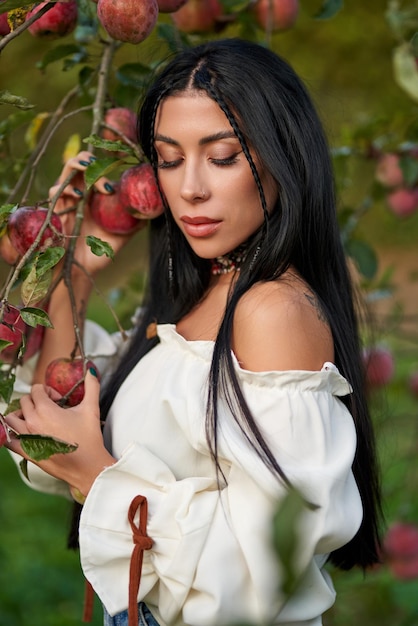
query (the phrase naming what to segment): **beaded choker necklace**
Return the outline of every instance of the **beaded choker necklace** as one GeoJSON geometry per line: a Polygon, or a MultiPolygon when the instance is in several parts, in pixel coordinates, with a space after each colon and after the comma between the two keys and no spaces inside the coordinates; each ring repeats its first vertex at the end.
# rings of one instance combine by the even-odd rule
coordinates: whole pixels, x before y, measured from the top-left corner
{"type": "Polygon", "coordinates": [[[211,260],[211,271],[212,275],[219,275],[229,273],[233,271],[239,271],[240,267],[246,256],[248,246],[246,242],[227,254],[219,256],[211,260]]]}

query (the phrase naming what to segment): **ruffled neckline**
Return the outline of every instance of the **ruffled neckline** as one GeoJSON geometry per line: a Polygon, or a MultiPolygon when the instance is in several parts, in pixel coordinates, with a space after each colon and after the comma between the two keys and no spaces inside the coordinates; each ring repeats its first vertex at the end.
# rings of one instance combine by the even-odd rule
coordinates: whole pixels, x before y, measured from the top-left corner
{"type": "MultiPolygon", "coordinates": [[[[341,375],[335,364],[331,362],[325,362],[320,370],[316,371],[308,370],[272,370],[256,372],[242,368],[233,352],[232,354],[233,360],[240,379],[248,383],[260,385],[266,387],[275,387],[285,385],[295,385],[297,389],[320,390],[329,390],[333,395],[342,396],[349,395],[352,391],[351,384],[341,375]]],[[[175,324],[157,324],[157,334],[162,344],[173,344],[178,346],[187,353],[200,358],[207,362],[211,362],[214,344],[213,340],[188,340],[178,333],[175,324]]]]}

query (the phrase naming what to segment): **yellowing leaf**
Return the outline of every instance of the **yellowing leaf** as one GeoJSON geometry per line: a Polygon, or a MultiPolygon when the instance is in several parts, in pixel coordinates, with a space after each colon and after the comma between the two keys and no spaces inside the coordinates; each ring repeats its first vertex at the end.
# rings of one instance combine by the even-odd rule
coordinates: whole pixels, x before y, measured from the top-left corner
{"type": "Polygon", "coordinates": [[[31,7],[27,6],[10,10],[7,15],[7,19],[9,26],[12,31],[18,27],[25,22],[25,18],[31,7]]]}
{"type": "Polygon", "coordinates": [[[37,276],[36,269],[33,265],[28,275],[22,283],[21,288],[21,295],[22,301],[25,307],[36,304],[42,300],[48,292],[50,286],[52,281],[52,272],[51,270],[47,272],[40,277],[37,276]]]}
{"type": "Polygon", "coordinates": [[[393,55],[394,78],[397,83],[414,101],[418,101],[418,69],[415,57],[412,51],[410,44],[403,44],[395,48],[393,55]]]}
{"type": "Polygon", "coordinates": [[[38,114],[32,121],[29,125],[27,130],[25,134],[25,141],[31,151],[35,148],[37,141],[37,137],[45,119],[49,118],[49,113],[45,112],[38,114]]]}
{"type": "Polygon", "coordinates": [[[74,157],[80,152],[81,144],[81,139],[80,135],[76,133],[70,136],[66,143],[63,153],[63,163],[67,162],[69,159],[74,157]]]}

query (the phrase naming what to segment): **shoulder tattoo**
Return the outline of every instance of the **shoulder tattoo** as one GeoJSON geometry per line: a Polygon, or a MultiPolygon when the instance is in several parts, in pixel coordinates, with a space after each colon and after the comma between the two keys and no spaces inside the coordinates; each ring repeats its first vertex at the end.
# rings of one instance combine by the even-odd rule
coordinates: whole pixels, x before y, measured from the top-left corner
{"type": "Polygon", "coordinates": [[[313,294],[304,292],[304,296],[308,301],[315,309],[317,313],[318,319],[319,320],[325,323],[327,323],[327,318],[319,302],[317,297],[313,294]]]}

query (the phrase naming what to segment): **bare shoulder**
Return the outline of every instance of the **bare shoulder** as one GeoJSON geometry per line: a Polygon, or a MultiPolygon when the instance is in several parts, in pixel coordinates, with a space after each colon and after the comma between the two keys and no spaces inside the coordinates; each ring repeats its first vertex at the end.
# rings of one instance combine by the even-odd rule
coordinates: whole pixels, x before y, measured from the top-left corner
{"type": "Polygon", "coordinates": [[[254,371],[285,370],[320,370],[325,361],[333,361],[334,355],[332,335],[328,323],[317,298],[308,285],[293,273],[289,271],[278,280],[254,285],[241,299],[237,306],[234,319],[232,347],[237,358],[243,368],[254,371]]]}

